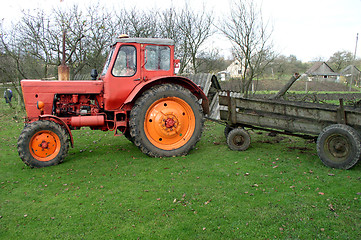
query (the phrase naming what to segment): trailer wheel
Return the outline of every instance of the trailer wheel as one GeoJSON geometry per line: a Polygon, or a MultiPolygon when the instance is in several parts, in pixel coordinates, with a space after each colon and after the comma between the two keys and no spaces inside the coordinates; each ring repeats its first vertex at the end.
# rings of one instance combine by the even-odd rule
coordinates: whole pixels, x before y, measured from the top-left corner
{"type": "Polygon", "coordinates": [[[235,128],[233,128],[228,125],[227,124],[224,130],[224,134],[226,139],[227,139],[228,135],[230,132],[231,131],[234,129],[235,128]]]}
{"type": "Polygon", "coordinates": [[[360,157],[361,151],[361,147],[360,136],[356,130],[349,126],[342,124],[335,124],[329,126],[322,130],[318,137],[317,142],[317,149],[318,155],[321,160],[325,165],[333,168],[348,169],[352,167],[356,164],[360,157]]]}
{"type": "Polygon", "coordinates": [[[27,125],[23,130],[19,137],[18,142],[18,147],[17,147],[19,155],[23,162],[29,166],[38,168],[56,165],[62,162],[67,154],[69,147],[69,143],[68,136],[65,130],[58,124],[52,121],[40,120],[27,125]]]}
{"type": "Polygon", "coordinates": [[[130,132],[131,136],[134,140],[135,145],[144,153],[150,156],[157,157],[162,157],[179,156],[187,154],[195,145],[200,139],[202,133],[204,121],[202,110],[195,96],[188,90],[178,85],[172,84],[163,84],[154,87],[145,92],[136,102],[131,111],[130,118],[130,132]]]}
{"type": "Polygon", "coordinates": [[[230,131],[227,137],[227,143],[230,149],[232,150],[239,151],[243,151],[247,149],[250,145],[251,139],[249,134],[246,130],[239,128],[237,128],[230,131]]]}

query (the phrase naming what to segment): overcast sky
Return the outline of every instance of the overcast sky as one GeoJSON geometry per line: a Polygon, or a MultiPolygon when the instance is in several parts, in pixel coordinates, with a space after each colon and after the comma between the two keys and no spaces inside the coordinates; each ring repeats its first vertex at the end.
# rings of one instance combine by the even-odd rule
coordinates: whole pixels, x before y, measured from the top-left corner
{"type": "MultiPolygon", "coordinates": [[[[265,19],[269,19],[273,26],[273,41],[278,52],[287,56],[292,54],[302,61],[310,61],[322,58],[326,61],[334,52],[345,50],[354,53],[356,44],[356,34],[360,33],[359,42],[357,50],[357,57],[361,58],[361,0],[253,0],[262,6],[263,15],[265,19]]],[[[103,5],[116,8],[125,6],[130,8],[135,7],[143,9],[152,8],[164,8],[172,6],[179,7],[183,6],[186,1],[194,9],[206,8],[213,11],[217,19],[229,12],[229,0],[145,0],[63,0],[63,3],[59,0],[14,0],[10,1],[2,1],[0,9],[0,19],[4,19],[4,24],[8,24],[19,16],[22,9],[30,9],[43,8],[49,12],[54,7],[66,7],[77,3],[81,6],[94,2],[99,2],[103,5]]],[[[215,40],[213,46],[219,48],[227,54],[229,51],[229,45],[221,44],[219,40],[215,40]]],[[[214,38],[219,39],[219,36],[214,38]]]]}

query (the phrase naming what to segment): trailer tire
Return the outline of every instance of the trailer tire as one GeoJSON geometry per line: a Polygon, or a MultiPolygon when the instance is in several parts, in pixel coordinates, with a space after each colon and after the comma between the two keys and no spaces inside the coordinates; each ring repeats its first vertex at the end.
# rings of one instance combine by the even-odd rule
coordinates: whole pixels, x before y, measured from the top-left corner
{"type": "Polygon", "coordinates": [[[230,149],[236,151],[244,151],[248,149],[250,145],[251,139],[249,134],[245,129],[239,128],[234,128],[236,129],[231,130],[228,135],[227,138],[227,143],[230,149]]]}
{"type": "Polygon", "coordinates": [[[40,120],[27,125],[23,130],[18,139],[17,147],[19,155],[23,162],[29,166],[33,168],[39,168],[51,166],[56,165],[62,162],[66,156],[68,152],[69,146],[69,141],[67,131],[58,124],[52,121],[44,120],[40,120]]]}
{"type": "Polygon", "coordinates": [[[360,158],[361,150],[361,139],[359,133],[353,128],[347,125],[341,124],[335,124],[327,127],[322,130],[318,137],[317,142],[317,151],[318,155],[321,160],[325,165],[333,168],[348,169],[352,167],[357,163],[360,158]]]}
{"type": "Polygon", "coordinates": [[[225,130],[224,128],[224,133],[226,140],[228,136],[228,135],[230,132],[231,131],[235,128],[230,127],[232,126],[226,125],[225,130]]]}
{"type": "Polygon", "coordinates": [[[204,123],[204,119],[202,109],[195,96],[187,89],[181,86],[174,84],[161,84],[153,87],[145,92],[138,98],[133,107],[130,114],[130,134],[134,141],[134,144],[144,153],[153,157],[166,157],[186,155],[196,144],[200,140],[204,123]]]}

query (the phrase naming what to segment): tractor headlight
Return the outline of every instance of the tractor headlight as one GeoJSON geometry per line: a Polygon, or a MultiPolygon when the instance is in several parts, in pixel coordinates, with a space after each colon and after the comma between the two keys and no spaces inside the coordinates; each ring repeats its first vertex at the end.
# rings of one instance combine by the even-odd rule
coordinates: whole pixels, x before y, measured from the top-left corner
{"type": "Polygon", "coordinates": [[[43,111],[44,107],[45,103],[44,105],[44,102],[41,101],[37,101],[37,108],[42,111],[43,111]]]}

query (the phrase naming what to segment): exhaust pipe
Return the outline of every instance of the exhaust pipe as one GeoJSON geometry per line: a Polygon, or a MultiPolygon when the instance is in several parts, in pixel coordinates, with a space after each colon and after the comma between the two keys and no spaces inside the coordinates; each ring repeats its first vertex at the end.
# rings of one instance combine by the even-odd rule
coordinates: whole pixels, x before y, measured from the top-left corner
{"type": "Polygon", "coordinates": [[[74,127],[80,127],[87,126],[89,127],[100,126],[104,125],[105,121],[105,119],[103,115],[99,115],[97,116],[81,116],[71,117],[70,125],[74,127]]]}

